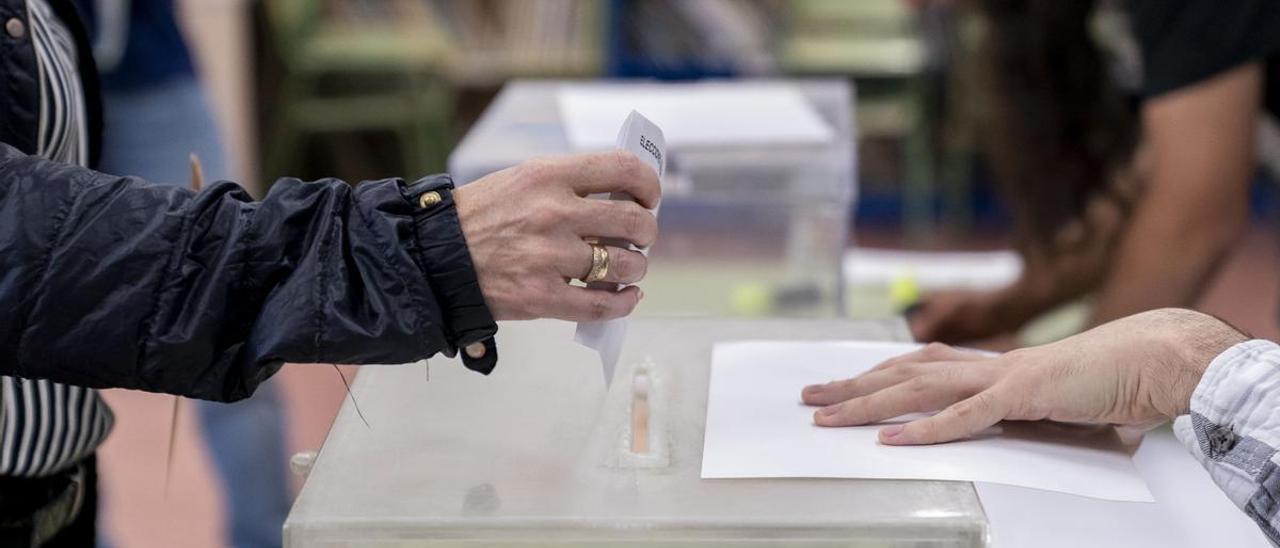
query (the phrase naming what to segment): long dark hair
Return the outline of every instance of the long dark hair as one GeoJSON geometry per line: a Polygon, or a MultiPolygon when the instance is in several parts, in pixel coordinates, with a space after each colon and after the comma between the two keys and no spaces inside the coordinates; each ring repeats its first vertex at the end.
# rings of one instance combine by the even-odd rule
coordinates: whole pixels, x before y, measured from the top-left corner
{"type": "Polygon", "coordinates": [[[1109,77],[1106,58],[1089,33],[1096,2],[1083,0],[982,0],[978,3],[986,20],[986,31],[978,49],[979,91],[983,99],[977,122],[978,138],[1012,211],[1024,243],[1055,245],[1055,235],[1070,221],[1081,218],[1090,201],[1099,197],[1114,198],[1127,210],[1126,200],[1113,190],[1117,174],[1130,163],[1137,139],[1137,125],[1131,111],[1109,77]]]}

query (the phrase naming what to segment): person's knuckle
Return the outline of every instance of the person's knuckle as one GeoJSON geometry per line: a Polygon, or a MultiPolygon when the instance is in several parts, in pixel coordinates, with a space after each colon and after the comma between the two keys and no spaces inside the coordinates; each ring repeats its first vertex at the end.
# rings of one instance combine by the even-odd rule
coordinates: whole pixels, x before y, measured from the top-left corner
{"type": "Polygon", "coordinates": [[[981,395],[989,398],[989,402],[1007,416],[1030,417],[1041,418],[1049,415],[1048,400],[1044,398],[1031,396],[1033,388],[1020,383],[1015,380],[1001,379],[981,395]]]}
{"type": "Polygon", "coordinates": [[[587,317],[593,321],[607,320],[610,316],[612,295],[605,291],[593,291],[587,302],[587,308],[586,313],[587,317]]]}
{"type": "Polygon", "coordinates": [[[647,257],[638,253],[634,255],[635,259],[633,262],[635,264],[631,279],[635,281],[643,280],[647,274],[648,264],[647,257]]]}
{"type": "Polygon", "coordinates": [[[840,390],[847,392],[857,392],[863,383],[863,377],[857,376],[838,381],[835,386],[840,390]]]}
{"type": "Polygon", "coordinates": [[[920,443],[933,443],[938,440],[940,431],[937,418],[921,420],[907,428],[911,431],[911,438],[920,443]]]}
{"type": "MultiPolygon", "coordinates": [[[[545,238],[540,238],[528,243],[524,248],[523,256],[518,259],[525,261],[530,275],[545,278],[548,273],[557,272],[564,266],[571,266],[562,263],[570,262],[564,247],[551,239],[545,238]]],[[[537,288],[543,291],[548,291],[554,289],[543,282],[543,287],[537,288]]]]}
{"type": "Polygon", "coordinates": [[[910,379],[918,377],[926,372],[923,364],[919,362],[902,362],[888,369],[898,382],[905,382],[910,379]]]}
{"type": "Polygon", "coordinates": [[[634,154],[622,149],[619,149],[612,152],[613,161],[620,174],[627,179],[634,179],[643,176],[643,172],[641,170],[645,168],[639,158],[634,154]]]}
{"type": "Polygon", "coordinates": [[[1001,407],[1002,397],[998,392],[989,390],[978,393],[966,401],[971,412],[978,412],[989,413],[994,412],[1001,407]]]}
{"type": "Polygon", "coordinates": [[[842,421],[849,424],[864,423],[870,411],[870,403],[866,397],[860,397],[848,400],[841,405],[839,414],[842,421]]]}
{"type": "Polygon", "coordinates": [[[623,316],[630,315],[638,305],[640,301],[638,294],[633,294],[633,298],[623,300],[618,311],[619,316],[623,316]]]}
{"type": "Polygon", "coordinates": [[[972,417],[977,411],[977,405],[973,399],[972,399],[959,402],[952,406],[951,413],[957,420],[966,421],[972,418],[972,417]]]}
{"type": "Polygon", "coordinates": [[[538,184],[550,178],[550,172],[552,168],[551,162],[545,158],[535,158],[520,164],[518,168],[518,179],[522,182],[528,184],[538,184]]]}
{"type": "Polygon", "coordinates": [[[540,200],[534,204],[526,214],[525,216],[532,229],[539,231],[544,231],[556,227],[565,221],[568,214],[567,208],[554,200],[540,200]]]}
{"type": "Polygon", "coordinates": [[[1007,366],[1014,367],[1020,367],[1036,363],[1034,348],[1018,348],[1000,355],[996,360],[1007,366]]]}
{"type": "Polygon", "coordinates": [[[904,384],[906,390],[917,397],[927,392],[932,386],[932,380],[927,376],[919,376],[908,379],[904,384]]]}
{"type": "Polygon", "coordinates": [[[639,240],[645,227],[645,218],[650,216],[641,209],[628,207],[620,217],[623,229],[633,241],[639,240]]]}
{"type": "Polygon", "coordinates": [[[550,210],[545,207],[540,206],[530,207],[524,215],[520,216],[526,233],[540,232],[545,228],[555,222],[554,215],[550,210]]]}
{"type": "Polygon", "coordinates": [[[616,269],[616,278],[624,282],[635,280],[641,268],[639,261],[630,251],[619,250],[610,267],[616,269]]]}
{"type": "Polygon", "coordinates": [[[635,236],[635,243],[641,247],[647,247],[653,244],[657,237],[658,229],[658,224],[655,216],[642,208],[637,204],[634,209],[636,209],[637,225],[634,232],[635,236]]]}
{"type": "Polygon", "coordinates": [[[577,223],[586,218],[588,214],[577,202],[560,197],[548,198],[549,203],[547,207],[553,214],[558,223],[577,223]]]}
{"type": "Polygon", "coordinates": [[[939,342],[930,342],[922,350],[922,356],[927,359],[932,360],[941,360],[952,354],[952,348],[947,344],[939,342]]]}

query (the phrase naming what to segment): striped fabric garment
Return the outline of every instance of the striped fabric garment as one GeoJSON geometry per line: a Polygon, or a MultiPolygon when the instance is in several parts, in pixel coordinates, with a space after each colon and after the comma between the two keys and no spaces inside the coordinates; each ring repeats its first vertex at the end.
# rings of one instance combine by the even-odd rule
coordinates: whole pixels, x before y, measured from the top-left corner
{"type": "MultiPolygon", "coordinates": [[[[39,380],[0,377],[0,475],[24,477],[40,477],[61,471],[94,451],[111,430],[113,415],[95,390],[39,380]]],[[[88,160],[88,146],[85,105],[78,72],[76,48],[70,32],[56,17],[44,0],[28,0],[28,25],[39,68],[40,99],[37,155],[62,162],[86,165],[88,160]]]]}
{"type": "Polygon", "coordinates": [[[1207,368],[1192,395],[1189,415],[1180,416],[1174,423],[1174,433],[1233,502],[1255,521],[1274,546],[1280,546],[1280,457],[1280,345],[1267,340],[1251,340],[1232,347],[1215,358],[1207,368]]]}

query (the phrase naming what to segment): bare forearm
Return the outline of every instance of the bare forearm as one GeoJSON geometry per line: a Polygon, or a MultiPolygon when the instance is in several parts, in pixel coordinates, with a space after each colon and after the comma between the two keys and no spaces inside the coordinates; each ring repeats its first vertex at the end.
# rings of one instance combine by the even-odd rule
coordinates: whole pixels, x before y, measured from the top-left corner
{"type": "Polygon", "coordinates": [[[1246,222],[1249,182],[1255,166],[1254,139],[1261,85],[1260,64],[1254,63],[1233,69],[1196,85],[1149,100],[1143,107],[1144,135],[1152,155],[1152,167],[1144,195],[1117,252],[1091,320],[1096,324],[1154,308],[1192,305],[1209,278],[1238,237],[1246,222]]]}
{"type": "Polygon", "coordinates": [[[1247,204],[1241,200],[1234,203],[1223,204],[1211,212],[1198,211],[1195,203],[1179,204],[1153,197],[1140,207],[1116,254],[1114,264],[1102,287],[1091,318],[1091,325],[1097,325],[1135,313],[1165,307],[1188,307],[1193,305],[1204,287],[1244,229],[1247,204]]]}

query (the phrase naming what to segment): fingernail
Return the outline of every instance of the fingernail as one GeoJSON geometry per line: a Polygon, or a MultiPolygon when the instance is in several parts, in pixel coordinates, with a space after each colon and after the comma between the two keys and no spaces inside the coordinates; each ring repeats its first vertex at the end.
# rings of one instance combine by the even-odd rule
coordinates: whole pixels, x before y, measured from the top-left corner
{"type": "Polygon", "coordinates": [[[899,423],[894,425],[887,426],[879,431],[880,437],[883,440],[889,440],[901,434],[905,427],[899,423]]]}
{"type": "Polygon", "coordinates": [[[841,408],[841,404],[836,404],[821,408],[818,413],[824,416],[831,416],[835,415],[839,412],[841,408]]]}
{"type": "Polygon", "coordinates": [[[483,358],[486,353],[486,348],[483,342],[477,342],[466,346],[465,351],[468,356],[474,359],[478,359],[483,358]]]}
{"type": "Polygon", "coordinates": [[[813,394],[821,391],[824,385],[808,385],[802,389],[802,394],[813,394]]]}
{"type": "Polygon", "coordinates": [[[638,288],[637,289],[638,297],[638,301],[643,299],[645,294],[643,290],[638,288]]]}

